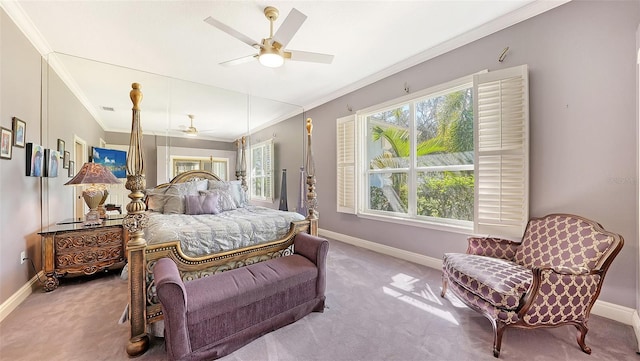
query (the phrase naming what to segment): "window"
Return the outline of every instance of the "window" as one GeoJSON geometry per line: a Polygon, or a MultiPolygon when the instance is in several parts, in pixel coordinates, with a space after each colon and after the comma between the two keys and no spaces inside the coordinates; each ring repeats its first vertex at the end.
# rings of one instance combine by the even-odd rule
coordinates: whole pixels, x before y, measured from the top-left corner
{"type": "Polygon", "coordinates": [[[528,219],[528,120],[527,67],[523,66],[489,73],[483,73],[463,78],[360,111],[354,117],[337,119],[337,145],[338,211],[389,220],[460,228],[481,233],[521,236],[528,219]],[[350,163],[350,153],[354,152],[354,164],[350,163]]]}
{"type": "Polygon", "coordinates": [[[272,159],[273,151],[273,139],[268,140],[251,146],[250,151],[250,195],[253,200],[273,201],[273,163],[272,159]]]}
{"type": "Polygon", "coordinates": [[[201,157],[177,156],[171,156],[172,170],[171,178],[188,171],[197,170],[205,170],[214,173],[223,180],[228,180],[228,158],[201,157]]]}

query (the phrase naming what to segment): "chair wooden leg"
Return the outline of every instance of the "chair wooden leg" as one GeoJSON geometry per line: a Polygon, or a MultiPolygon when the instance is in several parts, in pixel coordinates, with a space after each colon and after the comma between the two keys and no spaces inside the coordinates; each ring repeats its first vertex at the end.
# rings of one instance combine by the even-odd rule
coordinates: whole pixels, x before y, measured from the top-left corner
{"type": "Polygon", "coordinates": [[[502,337],[504,332],[506,328],[506,324],[503,323],[499,321],[493,320],[492,321],[494,332],[493,357],[498,358],[500,353],[502,337]]]}
{"type": "Polygon", "coordinates": [[[442,280],[442,284],[441,297],[444,298],[447,290],[448,284],[446,276],[443,275],[442,280]]]}
{"type": "Polygon", "coordinates": [[[591,348],[586,345],[585,341],[586,333],[588,332],[588,328],[583,324],[576,324],[575,326],[578,330],[579,332],[577,337],[577,341],[583,352],[588,353],[586,354],[591,354],[591,348]]]}

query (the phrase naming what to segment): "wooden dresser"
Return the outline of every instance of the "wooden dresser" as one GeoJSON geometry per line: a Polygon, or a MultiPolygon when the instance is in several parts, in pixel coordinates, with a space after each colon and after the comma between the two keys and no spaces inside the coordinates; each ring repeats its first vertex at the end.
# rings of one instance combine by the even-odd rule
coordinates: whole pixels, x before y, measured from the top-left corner
{"type": "Polygon", "coordinates": [[[93,226],[85,226],[80,222],[63,222],[44,229],[39,233],[42,237],[42,254],[43,270],[46,277],[44,289],[50,291],[56,289],[59,284],[59,278],[94,274],[98,272],[122,268],[126,262],[125,246],[127,242],[127,235],[122,225],[122,218],[117,219],[107,219],[101,225],[93,226]]]}

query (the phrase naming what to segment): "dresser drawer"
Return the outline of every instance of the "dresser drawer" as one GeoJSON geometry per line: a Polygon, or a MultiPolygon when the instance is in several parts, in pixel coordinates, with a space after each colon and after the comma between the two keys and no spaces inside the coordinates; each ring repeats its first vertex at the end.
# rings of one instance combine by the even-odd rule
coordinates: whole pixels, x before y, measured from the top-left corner
{"type": "Polygon", "coordinates": [[[122,228],[118,227],[110,227],[112,228],[95,229],[83,231],[65,232],[57,233],[54,238],[55,259],[54,262],[56,271],[71,274],[84,274],[88,275],[105,269],[113,265],[124,261],[123,239],[122,234],[122,228]]]}

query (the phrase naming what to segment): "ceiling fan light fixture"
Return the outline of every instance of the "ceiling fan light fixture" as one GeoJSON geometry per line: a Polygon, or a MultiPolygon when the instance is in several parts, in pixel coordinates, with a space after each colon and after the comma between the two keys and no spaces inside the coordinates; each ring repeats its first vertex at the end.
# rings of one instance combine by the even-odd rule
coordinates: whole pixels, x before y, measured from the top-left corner
{"type": "Polygon", "coordinates": [[[269,43],[268,39],[263,39],[263,46],[260,51],[258,59],[260,63],[264,66],[274,68],[281,67],[284,63],[284,58],[280,50],[274,46],[269,43]]]}
{"type": "Polygon", "coordinates": [[[283,57],[278,54],[267,53],[259,55],[259,59],[260,63],[265,66],[275,68],[279,67],[283,65],[284,61],[283,57]]]}

